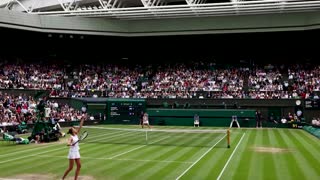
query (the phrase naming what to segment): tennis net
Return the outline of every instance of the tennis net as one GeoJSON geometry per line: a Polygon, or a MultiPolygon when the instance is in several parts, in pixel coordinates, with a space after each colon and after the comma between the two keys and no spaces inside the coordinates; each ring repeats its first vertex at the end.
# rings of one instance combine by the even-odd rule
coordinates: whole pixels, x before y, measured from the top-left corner
{"type": "Polygon", "coordinates": [[[229,130],[223,129],[211,129],[213,130],[205,129],[159,129],[155,128],[151,129],[146,128],[146,129],[115,128],[94,126],[85,126],[84,130],[88,131],[89,135],[82,143],[94,143],[117,144],[144,144],[151,145],[184,146],[210,147],[218,143],[220,147],[225,147],[227,144],[228,148],[230,144],[230,134],[229,130]]]}

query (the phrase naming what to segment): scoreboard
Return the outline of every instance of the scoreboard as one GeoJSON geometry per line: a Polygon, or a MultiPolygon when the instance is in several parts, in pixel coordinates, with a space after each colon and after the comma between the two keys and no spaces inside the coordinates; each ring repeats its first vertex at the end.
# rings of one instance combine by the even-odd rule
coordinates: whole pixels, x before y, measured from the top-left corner
{"type": "Polygon", "coordinates": [[[114,99],[108,99],[107,102],[107,108],[108,120],[112,123],[116,123],[135,124],[139,124],[139,119],[141,112],[146,110],[145,109],[146,105],[145,100],[141,99],[114,99]]]}
{"type": "Polygon", "coordinates": [[[305,109],[319,109],[320,107],[320,99],[306,99],[305,102],[305,109]]]}

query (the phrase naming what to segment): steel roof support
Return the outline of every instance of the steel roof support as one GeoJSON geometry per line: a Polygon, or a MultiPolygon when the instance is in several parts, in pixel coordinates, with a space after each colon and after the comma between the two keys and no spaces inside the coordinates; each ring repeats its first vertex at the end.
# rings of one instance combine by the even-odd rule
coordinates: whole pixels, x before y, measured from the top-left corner
{"type": "Polygon", "coordinates": [[[103,5],[104,9],[99,9],[95,8],[90,10],[86,9],[85,10],[65,11],[45,12],[31,13],[34,14],[45,15],[68,16],[95,17],[120,18],[125,19],[143,19],[166,18],[172,18],[202,16],[221,16],[243,14],[265,14],[272,13],[295,12],[316,11],[320,11],[320,0],[309,1],[305,0],[263,0],[251,1],[231,0],[230,2],[220,3],[205,3],[207,0],[186,0],[187,5],[178,5],[160,6],[166,1],[162,0],[141,0],[144,6],[145,7],[129,7],[121,8],[121,0],[99,0],[101,6],[103,5]],[[201,3],[199,4],[193,4],[195,3],[201,3]]]}
{"type": "Polygon", "coordinates": [[[144,7],[148,7],[161,6],[166,5],[166,2],[163,0],[141,0],[141,1],[144,6],[144,7]]]}
{"type": "Polygon", "coordinates": [[[12,10],[13,5],[16,3],[27,13],[31,13],[33,10],[36,2],[38,2],[38,0],[32,0],[33,4],[28,8],[23,5],[20,1],[21,0],[13,0],[9,1],[6,5],[5,8],[7,8],[11,10],[12,10]]]}

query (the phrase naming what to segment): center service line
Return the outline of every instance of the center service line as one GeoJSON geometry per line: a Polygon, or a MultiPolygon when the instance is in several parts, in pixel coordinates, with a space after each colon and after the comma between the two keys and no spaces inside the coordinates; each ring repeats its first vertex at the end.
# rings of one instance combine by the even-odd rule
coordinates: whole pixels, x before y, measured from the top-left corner
{"type": "Polygon", "coordinates": [[[241,138],[237,145],[233,151],[231,155],[225,165],[217,178],[217,180],[221,180],[220,179],[222,175],[229,163],[237,149],[243,139],[243,138],[245,135],[245,133],[244,133],[241,138]]]}

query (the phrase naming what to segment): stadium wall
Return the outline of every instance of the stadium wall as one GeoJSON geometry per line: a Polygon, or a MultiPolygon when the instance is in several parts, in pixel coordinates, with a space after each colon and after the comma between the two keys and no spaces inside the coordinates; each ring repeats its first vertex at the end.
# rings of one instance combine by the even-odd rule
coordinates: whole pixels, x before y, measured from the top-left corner
{"type": "MultiPolygon", "coordinates": [[[[272,112],[276,119],[280,119],[282,116],[286,116],[289,112],[294,113],[297,107],[295,103],[297,99],[258,99],[260,100],[252,99],[215,99],[207,98],[201,99],[196,98],[192,99],[146,99],[146,108],[156,108],[160,109],[164,108],[169,109],[249,109],[260,110],[266,121],[272,112]]],[[[2,92],[14,95],[26,94],[36,98],[40,98],[45,95],[48,95],[48,92],[44,93],[40,90],[16,89],[1,89],[2,92]]],[[[59,97],[54,97],[50,99],[62,104],[68,104],[76,109],[80,109],[88,103],[79,99],[59,97]]],[[[320,117],[320,113],[319,109],[315,108],[309,109],[305,109],[303,99],[301,108],[302,108],[305,120],[308,122],[315,117],[320,117]]],[[[88,107],[89,113],[100,113],[104,114],[107,112],[103,109],[91,109],[88,107]]],[[[101,104],[107,98],[99,99],[98,104],[101,104]]]]}
{"type": "Polygon", "coordinates": [[[233,109],[157,109],[148,108],[147,111],[149,115],[151,124],[162,125],[174,125],[193,126],[194,118],[193,120],[195,114],[198,114],[200,118],[200,126],[220,126],[222,127],[229,126],[232,118],[230,118],[234,115],[238,117],[238,121],[241,126],[251,127],[255,127],[255,110],[233,109]]]}
{"type": "MultiPolygon", "coordinates": [[[[301,106],[295,105],[296,99],[218,99],[146,99],[146,106],[147,110],[150,114],[151,121],[156,124],[179,125],[186,125],[192,123],[194,114],[195,114],[201,111],[204,116],[202,117],[206,125],[211,126],[224,126],[229,123],[232,115],[239,115],[239,120],[242,125],[251,127],[255,125],[255,120],[253,112],[260,110],[262,114],[263,121],[267,124],[272,113],[275,120],[280,121],[282,117],[287,117],[288,113],[294,113],[299,109],[302,109],[304,118],[307,122],[311,120],[314,113],[308,114],[307,112],[320,112],[317,110],[304,110],[303,102],[301,106]],[[251,113],[245,116],[242,113],[247,111],[251,113]],[[242,114],[233,114],[235,113],[240,113],[242,114]]],[[[106,99],[103,101],[106,106],[91,109],[91,106],[87,106],[88,112],[95,116],[99,116],[100,112],[103,115],[110,113],[110,106],[107,102],[107,98],[97,99],[97,102],[94,102],[94,98],[90,103],[96,103],[103,104],[102,99],[106,99]]],[[[123,102],[128,101],[128,99],[119,99],[119,102],[123,102]]],[[[86,101],[82,100],[82,105],[86,106],[86,101]]],[[[77,98],[77,103],[79,103],[82,98],[77,98]]],[[[60,98],[54,98],[57,102],[60,98]]],[[[109,121],[105,123],[111,123],[114,121],[109,121]]]]}
{"type": "Polygon", "coordinates": [[[46,16],[32,15],[24,13],[0,9],[0,27],[12,28],[42,32],[53,33],[61,33],[84,34],[96,35],[117,36],[146,36],[169,35],[200,34],[236,33],[249,32],[291,31],[300,30],[305,30],[320,29],[320,12],[316,11],[314,12],[286,13],[255,15],[243,15],[220,17],[203,17],[189,18],[167,19],[137,20],[121,20],[101,18],[60,17],[54,16],[46,16]]]}
{"type": "Polygon", "coordinates": [[[111,36],[122,35],[126,35],[128,30],[128,23],[116,20],[80,18],[75,17],[71,18],[66,17],[46,16],[32,15],[24,13],[0,9],[0,27],[12,28],[17,29],[33,31],[41,32],[56,33],[86,34],[95,35],[107,35],[111,36]]]}

